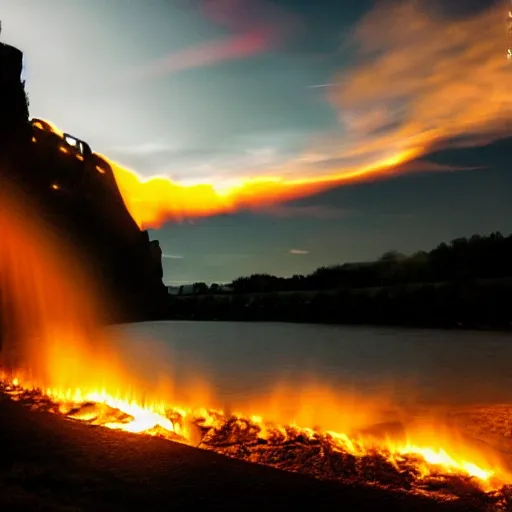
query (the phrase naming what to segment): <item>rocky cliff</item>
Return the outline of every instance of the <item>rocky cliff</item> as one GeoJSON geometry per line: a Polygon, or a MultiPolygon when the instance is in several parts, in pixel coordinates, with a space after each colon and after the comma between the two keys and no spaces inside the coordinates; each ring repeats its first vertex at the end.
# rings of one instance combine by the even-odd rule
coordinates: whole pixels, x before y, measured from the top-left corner
{"type": "Polygon", "coordinates": [[[59,134],[47,123],[38,119],[30,120],[25,85],[21,78],[23,55],[17,48],[0,43],[0,171],[2,178],[12,183],[34,202],[40,214],[71,244],[77,254],[87,262],[88,269],[97,280],[103,293],[116,304],[116,320],[131,321],[158,318],[165,309],[167,293],[162,281],[161,251],[157,241],[150,241],[148,233],[139,228],[126,208],[110,166],[92,151],[86,142],[67,134],[59,134]]]}

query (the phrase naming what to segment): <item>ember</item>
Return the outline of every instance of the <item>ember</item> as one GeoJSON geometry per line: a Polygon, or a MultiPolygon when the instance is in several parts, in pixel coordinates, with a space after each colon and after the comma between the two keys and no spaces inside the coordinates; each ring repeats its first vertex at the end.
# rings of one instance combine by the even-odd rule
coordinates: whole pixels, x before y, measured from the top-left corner
{"type": "Polygon", "coordinates": [[[134,433],[142,433],[193,445],[229,456],[290,471],[305,473],[323,479],[358,482],[405,491],[430,494],[448,499],[472,496],[497,507],[508,499],[510,489],[507,484],[510,478],[503,467],[478,465],[441,448],[423,447],[407,442],[379,441],[363,435],[352,437],[340,433],[317,431],[292,425],[284,426],[266,422],[260,418],[225,414],[221,411],[186,409],[163,405],[143,406],[115,399],[106,394],[91,394],[81,397],[79,393],[60,393],[54,390],[25,389],[13,380],[8,383],[4,374],[4,382],[0,389],[14,400],[35,409],[60,414],[70,419],[134,433]]]}

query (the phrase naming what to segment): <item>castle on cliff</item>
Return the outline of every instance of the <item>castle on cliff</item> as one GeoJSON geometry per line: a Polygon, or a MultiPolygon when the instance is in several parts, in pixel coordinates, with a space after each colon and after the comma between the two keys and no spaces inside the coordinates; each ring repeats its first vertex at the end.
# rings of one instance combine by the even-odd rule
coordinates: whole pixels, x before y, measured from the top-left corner
{"type": "Polygon", "coordinates": [[[105,293],[118,305],[119,319],[126,321],[159,318],[165,312],[167,292],[162,280],[162,267],[161,252],[158,241],[150,241],[147,231],[140,230],[127,210],[110,166],[92,151],[86,142],[68,134],[58,135],[47,122],[29,118],[29,104],[22,79],[23,53],[15,47],[0,42],[0,175],[14,184],[33,200],[40,214],[71,244],[75,251],[90,262],[90,269],[105,293]]]}

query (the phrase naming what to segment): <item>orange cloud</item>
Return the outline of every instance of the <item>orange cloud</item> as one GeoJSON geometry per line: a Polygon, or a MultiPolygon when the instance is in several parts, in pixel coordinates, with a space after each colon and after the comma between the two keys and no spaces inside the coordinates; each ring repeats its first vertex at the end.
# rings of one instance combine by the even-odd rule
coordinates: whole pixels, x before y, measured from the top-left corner
{"type": "Polygon", "coordinates": [[[445,140],[463,135],[469,144],[472,138],[479,142],[510,134],[512,126],[512,67],[506,57],[507,40],[505,19],[506,13],[499,5],[470,18],[449,21],[427,14],[418,1],[394,3],[383,2],[366,17],[354,32],[351,42],[361,62],[336,78],[337,85],[329,90],[329,98],[338,110],[340,121],[345,128],[348,139],[346,154],[365,156],[385,150],[398,153],[406,149],[422,154],[445,140]]]}
{"type": "MultiPolygon", "coordinates": [[[[271,213],[277,204],[314,194],[340,184],[380,178],[388,175],[414,171],[407,154],[397,156],[394,160],[378,162],[375,168],[348,169],[323,176],[292,179],[268,176],[249,179],[239,179],[228,185],[205,183],[190,185],[181,184],[166,177],[143,178],[135,172],[124,167],[102,156],[105,161],[111,166],[122,195],[128,209],[137,223],[144,228],[156,228],[169,221],[182,221],[189,218],[196,218],[242,210],[261,211],[268,208],[271,213]]],[[[318,216],[319,210],[310,210],[312,214],[318,216]]],[[[426,169],[439,169],[433,164],[426,169]]],[[[417,170],[425,170],[422,166],[417,170]]],[[[284,211],[278,211],[282,216],[284,211]]]]}

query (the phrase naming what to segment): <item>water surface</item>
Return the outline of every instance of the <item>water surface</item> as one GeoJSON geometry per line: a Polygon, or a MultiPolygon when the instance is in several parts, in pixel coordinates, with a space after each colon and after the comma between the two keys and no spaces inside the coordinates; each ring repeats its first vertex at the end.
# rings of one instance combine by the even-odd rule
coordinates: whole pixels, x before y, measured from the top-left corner
{"type": "MultiPolygon", "coordinates": [[[[311,325],[278,323],[193,322],[171,321],[125,325],[113,328],[128,337],[128,345],[138,348],[136,364],[148,363],[151,355],[158,357],[159,370],[168,371],[179,382],[187,376],[200,376],[207,381],[215,395],[227,400],[269,395],[280,381],[299,388],[312,381],[343,392],[374,393],[384,390],[398,402],[471,404],[512,402],[512,334],[506,333],[367,327],[311,325]]],[[[144,372],[155,372],[154,362],[146,366],[144,372]]]]}

